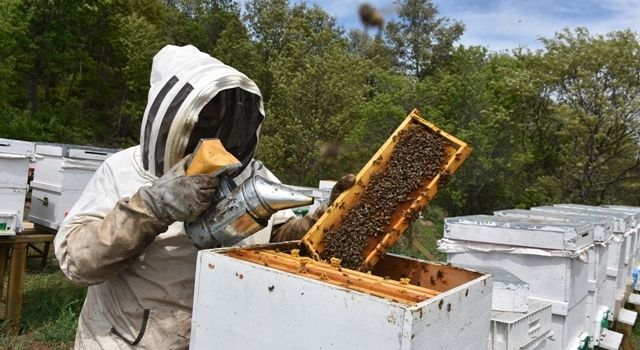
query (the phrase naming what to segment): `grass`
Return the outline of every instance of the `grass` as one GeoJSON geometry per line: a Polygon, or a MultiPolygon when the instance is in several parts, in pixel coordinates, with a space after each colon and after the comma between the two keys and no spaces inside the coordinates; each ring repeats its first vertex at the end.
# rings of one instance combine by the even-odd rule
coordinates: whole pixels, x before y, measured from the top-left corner
{"type": "Polygon", "coordinates": [[[25,277],[24,302],[21,323],[21,334],[16,336],[10,336],[0,335],[0,349],[14,350],[31,349],[43,350],[66,349],[72,349],[79,314],[86,294],[86,288],[75,285],[66,279],[57,266],[56,261],[51,261],[43,272],[36,269],[29,269],[25,277]]]}

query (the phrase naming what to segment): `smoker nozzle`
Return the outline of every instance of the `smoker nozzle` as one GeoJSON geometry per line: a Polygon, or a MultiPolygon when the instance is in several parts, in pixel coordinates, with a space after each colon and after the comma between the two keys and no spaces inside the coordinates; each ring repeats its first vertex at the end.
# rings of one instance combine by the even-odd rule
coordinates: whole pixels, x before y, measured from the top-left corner
{"type": "MultiPolygon", "coordinates": [[[[278,211],[301,206],[313,203],[313,198],[290,189],[280,184],[269,181],[259,176],[253,176],[245,181],[242,185],[234,188],[229,192],[230,185],[222,184],[217,194],[218,200],[195,221],[186,225],[186,233],[198,248],[202,249],[220,246],[231,246],[252,235],[265,227],[273,214],[278,211]]],[[[224,178],[220,181],[232,181],[232,180],[224,178]]]]}
{"type": "Polygon", "coordinates": [[[312,204],[314,200],[313,198],[279,184],[267,180],[259,176],[254,176],[243,183],[243,188],[242,192],[249,212],[258,219],[263,219],[268,220],[275,212],[286,209],[312,204]]]}

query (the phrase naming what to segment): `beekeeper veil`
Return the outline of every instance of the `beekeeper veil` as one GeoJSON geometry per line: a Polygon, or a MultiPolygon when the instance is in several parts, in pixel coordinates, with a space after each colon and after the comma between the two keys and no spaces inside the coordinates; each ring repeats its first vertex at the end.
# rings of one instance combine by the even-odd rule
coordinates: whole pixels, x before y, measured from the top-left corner
{"type": "Polygon", "coordinates": [[[156,176],[160,176],[186,155],[192,152],[200,139],[207,138],[219,138],[227,150],[239,159],[246,167],[254,155],[258,140],[259,129],[264,117],[264,110],[260,91],[254,82],[243,74],[189,45],[182,47],[168,45],[158,52],[153,60],[148,101],[141,127],[141,156],[144,169],[156,176]]]}

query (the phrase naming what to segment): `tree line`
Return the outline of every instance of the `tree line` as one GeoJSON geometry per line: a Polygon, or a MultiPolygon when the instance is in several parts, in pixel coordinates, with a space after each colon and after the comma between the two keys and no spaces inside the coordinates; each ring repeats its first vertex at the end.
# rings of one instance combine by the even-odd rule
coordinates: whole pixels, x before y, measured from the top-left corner
{"type": "Polygon", "coordinates": [[[138,144],[139,127],[146,103],[152,57],[162,46],[191,44],[254,78],[263,93],[267,115],[263,128],[257,156],[285,182],[301,185],[316,185],[319,179],[336,178],[347,172],[357,172],[411,110],[419,107],[425,118],[473,146],[474,152],[435,202],[451,215],[488,212],[502,208],[525,207],[555,202],[640,204],[639,118],[640,114],[640,43],[636,32],[625,30],[595,36],[583,28],[560,29],[554,37],[542,39],[543,49],[534,51],[521,47],[508,52],[490,52],[484,47],[458,44],[465,28],[462,22],[441,16],[429,0],[398,0],[394,19],[380,32],[343,28],[319,6],[281,0],[181,0],[3,0],[0,9],[0,137],[115,147],[138,144]]]}

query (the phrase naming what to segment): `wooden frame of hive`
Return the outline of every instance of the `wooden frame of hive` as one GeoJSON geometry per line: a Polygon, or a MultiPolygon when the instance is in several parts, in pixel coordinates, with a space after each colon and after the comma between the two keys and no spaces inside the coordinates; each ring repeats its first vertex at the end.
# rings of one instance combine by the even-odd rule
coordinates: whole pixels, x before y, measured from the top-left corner
{"type": "Polygon", "coordinates": [[[357,175],[355,185],[341,194],[305,235],[302,240],[311,257],[317,260],[321,260],[321,254],[325,248],[324,237],[329,228],[338,227],[350,208],[357,203],[363,190],[370,181],[372,175],[381,171],[388,165],[392,153],[397,142],[397,135],[411,124],[421,125],[445,139],[448,146],[448,154],[439,174],[430,180],[417,190],[410,194],[412,200],[398,207],[392,217],[389,233],[382,235],[372,236],[364,250],[365,257],[362,271],[371,270],[388,248],[392,246],[410,225],[412,215],[422,211],[439,190],[442,181],[454,174],[470,153],[471,149],[467,144],[443,131],[433,124],[421,118],[419,111],[414,109],[357,175]]]}
{"type": "Polygon", "coordinates": [[[437,262],[427,262],[386,253],[384,263],[376,265],[374,269],[366,273],[341,267],[339,259],[329,262],[319,261],[300,255],[296,246],[290,242],[283,243],[259,245],[240,248],[236,247],[216,249],[216,251],[230,257],[318,281],[365,293],[399,303],[407,305],[414,305],[437,296],[444,292],[465,284],[485,274],[437,262]]]}

